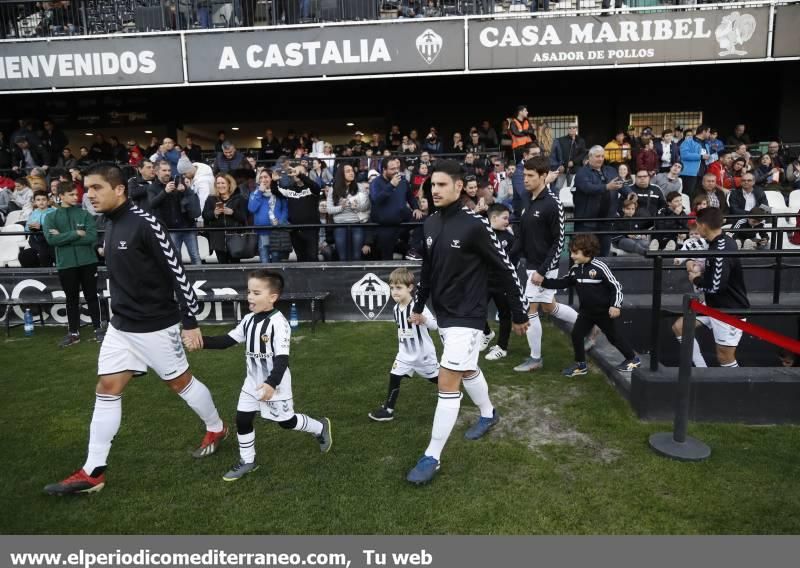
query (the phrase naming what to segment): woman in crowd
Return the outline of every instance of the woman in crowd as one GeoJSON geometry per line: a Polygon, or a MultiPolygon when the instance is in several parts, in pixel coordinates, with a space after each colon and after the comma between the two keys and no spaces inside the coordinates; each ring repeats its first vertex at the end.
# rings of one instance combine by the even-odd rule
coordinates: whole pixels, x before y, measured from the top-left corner
{"type": "Polygon", "coordinates": [[[740,157],[737,157],[732,164],[731,173],[730,175],[723,178],[723,189],[730,190],[741,188],[741,179],[745,172],[747,163],[745,159],[740,157]]]}
{"type": "MultiPolygon", "coordinates": [[[[356,180],[356,173],[351,165],[345,164],[338,169],[332,188],[326,189],[327,199],[327,213],[332,216],[334,224],[347,223],[365,223],[369,218],[370,206],[369,193],[360,190],[356,180]]],[[[340,228],[334,228],[334,238],[339,259],[343,261],[352,261],[361,259],[361,250],[364,243],[364,229],[360,227],[340,228]]]]}
{"type": "Polygon", "coordinates": [[[763,154],[759,160],[759,165],[754,171],[755,181],[756,185],[764,186],[769,185],[778,185],[781,181],[781,172],[779,168],[774,166],[771,158],[769,154],[763,154]]]}
{"type": "Polygon", "coordinates": [[[330,186],[333,182],[333,175],[326,162],[318,158],[313,158],[311,165],[311,169],[309,172],[309,177],[321,187],[330,186]]]}
{"type": "MultiPolygon", "coordinates": [[[[273,176],[270,170],[264,169],[259,173],[257,189],[250,194],[248,205],[248,210],[254,217],[254,225],[271,226],[288,225],[288,202],[279,192],[273,192],[271,188],[273,176]]],[[[275,230],[271,231],[258,231],[259,239],[259,256],[262,263],[276,262],[281,259],[282,249],[291,248],[287,232],[275,230]]],[[[276,174],[276,178],[280,177],[276,174]]]]}
{"type": "Polygon", "coordinates": [[[629,168],[625,163],[618,165],[618,175],[622,180],[625,186],[631,186],[635,183],[633,177],[630,173],[629,168]]]}
{"type": "MultiPolygon", "coordinates": [[[[247,204],[240,194],[234,178],[229,174],[217,174],[214,185],[205,203],[202,214],[206,227],[234,227],[246,225],[247,220],[247,204]]],[[[221,264],[238,263],[240,259],[235,259],[231,257],[227,248],[225,231],[209,231],[209,247],[216,253],[217,261],[221,264]]]]}

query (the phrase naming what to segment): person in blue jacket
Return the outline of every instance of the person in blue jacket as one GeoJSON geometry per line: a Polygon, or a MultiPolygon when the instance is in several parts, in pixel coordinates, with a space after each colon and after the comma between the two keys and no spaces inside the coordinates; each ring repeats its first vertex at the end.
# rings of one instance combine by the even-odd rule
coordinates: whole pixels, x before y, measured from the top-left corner
{"type": "MultiPolygon", "coordinates": [[[[288,207],[286,199],[279,193],[272,193],[271,188],[272,179],[269,170],[262,170],[258,179],[258,187],[250,195],[248,201],[248,210],[254,216],[254,225],[269,226],[275,226],[288,224],[288,207]]],[[[259,242],[258,250],[261,264],[277,261],[279,252],[270,248],[271,236],[278,237],[278,231],[258,230],[259,242]]]]}
{"type": "Polygon", "coordinates": [[[698,181],[706,173],[706,166],[711,157],[711,152],[707,141],[710,134],[710,127],[706,125],[700,125],[693,137],[686,138],[680,145],[680,156],[683,167],[681,174],[681,178],[683,182],[683,191],[692,199],[695,194],[695,188],[698,181]]]}

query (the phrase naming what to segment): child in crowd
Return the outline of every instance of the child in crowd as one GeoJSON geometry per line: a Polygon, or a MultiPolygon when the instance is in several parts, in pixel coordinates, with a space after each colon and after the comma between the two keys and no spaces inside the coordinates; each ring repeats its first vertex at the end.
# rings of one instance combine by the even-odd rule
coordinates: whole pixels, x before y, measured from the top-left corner
{"type": "Polygon", "coordinates": [[[640,360],[622,334],[618,334],[618,328],[615,321],[619,316],[623,300],[622,287],[606,264],[594,258],[600,253],[600,243],[595,235],[583,233],[575,235],[570,244],[570,255],[574,264],[565,277],[557,279],[545,278],[542,287],[551,289],[576,288],[580,302],[577,319],[572,330],[571,335],[575,356],[575,363],[563,371],[564,376],[573,377],[588,374],[585,354],[584,341],[596,324],[603,331],[610,343],[622,353],[625,359],[616,369],[621,372],[629,372],[640,366],[640,360]]]}
{"type": "Polygon", "coordinates": [[[236,420],[240,459],[223,477],[223,481],[235,481],[259,468],[256,462],[254,422],[256,416],[259,412],[262,418],[276,422],[284,429],[306,432],[314,436],[322,453],[327,453],[331,448],[333,440],[330,420],[326,417],[318,420],[307,415],[295,413],[293,403],[292,380],[289,364],[291,332],[288,320],[274,307],[283,292],[284,280],[279,272],[259,268],[248,275],[248,302],[251,313],[246,315],[236,327],[224,336],[203,336],[202,349],[225,349],[240,343],[245,343],[245,356],[247,373],[238,399],[236,420]]]}
{"type": "Polygon", "coordinates": [[[668,234],[659,234],[657,237],[660,247],[664,250],[675,250],[678,245],[682,244],[686,237],[687,222],[688,218],[684,210],[682,195],[676,191],[670,191],[666,197],[667,207],[659,210],[659,216],[665,220],[656,222],[656,228],[660,230],[674,230],[676,233],[668,234]]]}
{"type": "MultiPolygon", "coordinates": [[[[507,357],[508,345],[512,326],[511,309],[508,299],[496,277],[490,273],[488,285],[489,299],[494,301],[498,313],[499,327],[499,335],[497,343],[486,355],[484,359],[492,361],[507,357]]],[[[497,237],[498,241],[515,267],[520,259],[510,255],[515,238],[509,229],[510,217],[510,209],[504,205],[497,203],[488,208],[488,215],[491,226],[497,237]]],[[[481,350],[486,349],[495,335],[491,330],[487,319],[481,346],[481,350]]]]}
{"type": "MultiPolygon", "coordinates": [[[[737,246],[743,250],[751,250],[755,249],[762,250],[769,247],[770,237],[769,233],[759,231],[765,228],[764,219],[759,217],[753,218],[739,218],[732,227],[734,229],[751,229],[746,231],[735,231],[728,234],[736,240],[737,246]]],[[[755,215],[761,215],[766,214],[766,211],[760,207],[754,207],[749,213],[755,215]]]]}
{"type": "Polygon", "coordinates": [[[708,200],[705,194],[699,193],[693,198],[692,203],[692,209],[689,217],[695,217],[699,211],[708,207],[708,200]]]}
{"type": "Polygon", "coordinates": [[[622,202],[622,215],[618,220],[614,222],[614,230],[618,230],[621,233],[612,237],[612,242],[616,248],[626,252],[644,255],[650,246],[650,239],[649,235],[638,233],[647,229],[650,225],[650,221],[640,219],[638,213],[638,203],[635,198],[622,202]]]}
{"type": "Polygon", "coordinates": [[[34,209],[28,219],[26,225],[26,232],[30,234],[28,241],[30,246],[36,253],[38,257],[40,267],[48,267],[52,266],[54,256],[53,251],[47,241],[43,231],[44,223],[47,216],[55,212],[55,208],[50,206],[47,193],[43,191],[38,191],[34,193],[34,209]]]}
{"type": "Polygon", "coordinates": [[[413,297],[415,282],[413,273],[406,268],[397,268],[390,274],[389,281],[392,298],[396,303],[394,310],[394,318],[397,325],[398,351],[390,372],[388,394],[385,403],[368,414],[370,419],[381,422],[394,420],[394,412],[402,379],[417,374],[434,384],[438,383],[439,366],[435,349],[429,331],[438,329],[436,319],[427,307],[422,310],[423,325],[416,325],[409,322],[415,304],[413,297]]]}
{"type": "MultiPolygon", "coordinates": [[[[687,251],[708,250],[708,244],[698,232],[695,219],[688,220],[688,228],[689,232],[688,237],[682,244],[681,251],[687,251]]],[[[705,267],[705,258],[699,258],[690,259],[686,258],[674,258],[674,265],[679,266],[690,261],[694,263],[698,270],[703,271],[705,267]]]]}

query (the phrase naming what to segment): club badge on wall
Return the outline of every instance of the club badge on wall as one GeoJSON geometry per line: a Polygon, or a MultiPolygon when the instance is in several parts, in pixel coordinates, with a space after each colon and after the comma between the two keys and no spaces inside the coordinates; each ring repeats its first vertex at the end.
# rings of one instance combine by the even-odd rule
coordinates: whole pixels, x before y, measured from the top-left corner
{"type": "Polygon", "coordinates": [[[387,305],[390,295],[390,288],[388,284],[372,273],[367,273],[351,287],[351,295],[354,302],[358,309],[367,319],[372,320],[376,319],[387,305]]]}

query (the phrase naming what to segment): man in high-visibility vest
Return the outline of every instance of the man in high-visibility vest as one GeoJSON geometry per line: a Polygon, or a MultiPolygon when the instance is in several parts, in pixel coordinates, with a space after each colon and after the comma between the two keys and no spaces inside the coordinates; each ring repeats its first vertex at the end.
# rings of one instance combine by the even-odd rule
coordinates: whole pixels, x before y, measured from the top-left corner
{"type": "Polygon", "coordinates": [[[519,162],[522,156],[523,149],[536,141],[535,129],[533,128],[528,120],[528,110],[526,106],[522,105],[517,108],[517,113],[516,118],[512,119],[510,125],[512,145],[512,149],[515,163],[519,162]]]}

